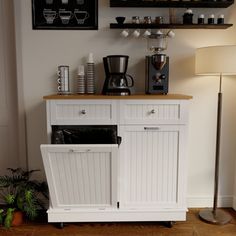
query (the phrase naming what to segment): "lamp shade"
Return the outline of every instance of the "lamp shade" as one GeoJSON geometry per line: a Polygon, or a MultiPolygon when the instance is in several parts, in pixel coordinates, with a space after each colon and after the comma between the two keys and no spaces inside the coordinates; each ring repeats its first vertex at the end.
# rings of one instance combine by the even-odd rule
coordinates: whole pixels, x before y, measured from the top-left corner
{"type": "Polygon", "coordinates": [[[221,74],[230,75],[236,75],[236,45],[226,45],[224,46],[215,46],[199,48],[196,50],[195,61],[195,73],[205,75],[203,74],[217,75],[221,74]]]}

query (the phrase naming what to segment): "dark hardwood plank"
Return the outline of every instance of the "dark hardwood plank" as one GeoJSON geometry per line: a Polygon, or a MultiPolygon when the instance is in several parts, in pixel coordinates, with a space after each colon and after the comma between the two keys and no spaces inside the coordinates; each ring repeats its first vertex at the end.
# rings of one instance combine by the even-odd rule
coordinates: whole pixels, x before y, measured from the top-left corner
{"type": "Polygon", "coordinates": [[[94,235],[98,236],[101,235],[124,236],[131,236],[135,235],[139,236],[143,235],[152,236],[236,236],[236,212],[231,209],[224,209],[231,214],[233,219],[229,224],[221,226],[213,225],[205,223],[199,219],[198,215],[199,209],[190,209],[187,215],[187,221],[182,222],[178,222],[171,228],[167,228],[163,223],[159,222],[140,222],[118,223],[77,223],[65,224],[65,228],[61,229],[56,228],[53,224],[48,224],[44,221],[36,223],[27,223],[21,226],[17,227],[12,227],[11,229],[7,230],[0,226],[0,236],[90,236],[94,235]]]}

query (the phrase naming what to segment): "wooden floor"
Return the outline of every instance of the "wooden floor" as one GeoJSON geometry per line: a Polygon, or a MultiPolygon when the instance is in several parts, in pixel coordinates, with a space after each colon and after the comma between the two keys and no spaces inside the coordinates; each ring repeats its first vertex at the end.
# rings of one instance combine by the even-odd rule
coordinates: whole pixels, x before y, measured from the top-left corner
{"type": "Polygon", "coordinates": [[[229,224],[221,226],[213,225],[202,222],[198,217],[198,209],[191,209],[187,215],[187,222],[176,222],[172,228],[167,228],[164,224],[160,222],[156,223],[155,222],[127,223],[80,223],[66,224],[63,229],[58,229],[53,225],[45,223],[29,224],[29,223],[22,226],[12,228],[8,230],[0,227],[0,236],[69,236],[77,236],[108,235],[117,236],[115,235],[124,236],[142,235],[149,236],[217,236],[236,236],[236,212],[231,209],[224,209],[232,215],[233,219],[229,224]]]}

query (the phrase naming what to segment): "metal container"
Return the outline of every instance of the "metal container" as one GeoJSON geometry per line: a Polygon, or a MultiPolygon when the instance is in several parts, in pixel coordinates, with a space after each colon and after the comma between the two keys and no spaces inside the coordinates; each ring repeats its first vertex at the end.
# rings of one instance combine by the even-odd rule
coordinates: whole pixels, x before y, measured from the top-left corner
{"type": "Polygon", "coordinates": [[[58,85],[57,89],[59,94],[65,94],[70,93],[69,84],[69,66],[61,65],[62,66],[58,66],[58,81],[57,79],[58,85]]]}
{"type": "Polygon", "coordinates": [[[140,24],[140,17],[138,16],[133,16],[132,19],[132,23],[135,24],[140,24]]]}
{"type": "Polygon", "coordinates": [[[164,18],[162,16],[159,16],[155,17],[155,23],[158,24],[163,24],[164,22],[164,18]]]}
{"type": "Polygon", "coordinates": [[[144,19],[144,23],[147,24],[151,24],[152,22],[151,16],[145,16],[144,19]]]}

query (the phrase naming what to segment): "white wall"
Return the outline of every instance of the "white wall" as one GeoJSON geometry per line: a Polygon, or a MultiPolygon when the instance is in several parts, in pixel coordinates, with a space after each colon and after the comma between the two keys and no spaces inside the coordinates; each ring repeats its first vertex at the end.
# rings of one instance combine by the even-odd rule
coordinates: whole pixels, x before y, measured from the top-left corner
{"type": "MultiPolygon", "coordinates": [[[[75,80],[76,67],[79,63],[83,63],[89,52],[94,52],[97,68],[97,87],[100,92],[103,84],[104,74],[102,64],[102,57],[111,54],[128,54],[130,58],[128,72],[135,77],[135,91],[144,92],[144,59],[147,52],[145,39],[123,39],[119,36],[120,30],[109,30],[109,23],[114,21],[115,16],[123,15],[129,18],[134,15],[146,16],[167,15],[168,9],[134,9],[109,8],[109,0],[99,0],[99,31],[66,31],[32,30],[31,7],[31,0],[15,0],[16,17],[18,37],[17,42],[21,58],[18,62],[21,66],[20,78],[22,78],[23,99],[26,111],[27,141],[29,164],[29,168],[43,168],[39,147],[40,143],[46,143],[46,125],[45,104],[41,97],[56,92],[56,67],[61,64],[68,64],[71,69],[71,80],[75,80]]],[[[234,23],[235,27],[225,30],[175,30],[176,35],[175,39],[169,41],[169,46],[166,53],[170,56],[170,93],[180,93],[193,95],[190,114],[188,179],[188,188],[189,206],[211,206],[213,193],[213,183],[216,124],[216,112],[218,85],[218,78],[194,76],[194,57],[195,49],[202,46],[232,44],[236,44],[236,19],[232,16],[236,15],[236,9],[233,5],[230,9],[194,9],[195,16],[199,13],[212,14],[225,13],[227,22],[234,23]]],[[[226,206],[232,206],[235,166],[234,162],[236,150],[235,140],[236,136],[236,95],[235,91],[236,81],[233,77],[225,77],[223,85],[224,98],[223,107],[222,141],[220,175],[220,204],[226,206]]],[[[179,15],[183,14],[184,9],[179,9],[179,15]]]]}
{"type": "Polygon", "coordinates": [[[12,167],[13,168],[19,166],[21,162],[18,155],[18,130],[17,107],[17,93],[16,86],[17,88],[16,71],[15,39],[14,22],[14,12],[13,1],[11,0],[8,1],[0,0],[0,175],[7,173],[6,168],[12,167]]]}

